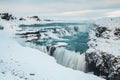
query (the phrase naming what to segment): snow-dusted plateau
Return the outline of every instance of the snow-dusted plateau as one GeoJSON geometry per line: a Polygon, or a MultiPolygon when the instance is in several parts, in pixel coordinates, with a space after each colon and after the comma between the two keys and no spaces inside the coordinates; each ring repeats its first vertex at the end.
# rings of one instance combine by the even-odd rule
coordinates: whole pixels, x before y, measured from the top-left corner
{"type": "Polygon", "coordinates": [[[0,13],[0,80],[120,80],[120,56],[119,58],[120,52],[120,17],[106,18],[88,22],[72,22],[56,21],[48,19],[41,19],[37,16],[23,17],[16,17],[8,13],[0,13]]]}

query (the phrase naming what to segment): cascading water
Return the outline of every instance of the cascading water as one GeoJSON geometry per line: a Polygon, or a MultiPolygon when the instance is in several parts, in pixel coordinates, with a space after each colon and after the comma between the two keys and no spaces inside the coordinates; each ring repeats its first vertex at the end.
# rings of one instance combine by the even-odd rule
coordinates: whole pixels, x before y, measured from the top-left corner
{"type": "MultiPolygon", "coordinates": [[[[43,52],[48,54],[48,55],[52,56],[56,59],[57,63],[58,63],[64,66],[69,67],[74,69],[84,71],[84,73],[86,69],[85,54],[84,54],[88,47],[87,43],[88,41],[88,34],[89,24],[81,24],[75,23],[77,24],[67,23],[50,23],[52,24],[38,25],[31,25],[27,26],[25,25],[20,26],[25,33],[27,33],[27,35],[22,35],[22,37],[24,36],[26,41],[30,41],[29,42],[25,42],[26,46],[30,46],[30,47],[38,49],[43,52]],[[33,35],[29,37],[28,35],[33,35]],[[39,34],[39,38],[34,38],[37,37],[38,37],[39,34]],[[39,31],[39,33],[36,32],[39,31]],[[26,36],[28,37],[25,37],[26,36]]],[[[23,34],[21,31],[20,34],[23,34]]]]}
{"type": "Polygon", "coordinates": [[[75,51],[70,51],[63,48],[57,48],[54,53],[53,55],[55,58],[57,62],[58,63],[63,65],[64,66],[72,68],[78,70],[85,71],[86,68],[85,63],[86,65],[85,61],[85,57],[84,54],[79,55],[81,54],[77,53],[73,52],[75,51]]]}

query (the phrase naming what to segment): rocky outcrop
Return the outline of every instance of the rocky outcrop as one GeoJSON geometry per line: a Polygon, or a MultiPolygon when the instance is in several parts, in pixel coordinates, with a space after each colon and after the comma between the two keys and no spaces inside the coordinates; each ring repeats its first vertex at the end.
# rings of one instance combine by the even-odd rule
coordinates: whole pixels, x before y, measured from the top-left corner
{"type": "Polygon", "coordinates": [[[120,28],[119,24],[120,20],[119,18],[115,18],[111,19],[105,19],[95,22],[92,27],[90,31],[89,32],[89,43],[88,41],[89,50],[88,48],[86,55],[85,53],[85,58],[88,72],[92,72],[96,75],[101,76],[107,80],[120,80],[120,55],[119,57],[120,49],[120,28]]]}
{"type": "Polygon", "coordinates": [[[8,20],[6,21],[11,20],[13,20],[17,18],[11,15],[13,14],[5,13],[0,13],[0,15],[1,19],[8,20]]]}
{"type": "Polygon", "coordinates": [[[109,54],[102,52],[90,52],[92,53],[87,53],[85,58],[86,60],[87,69],[88,71],[86,72],[94,72],[94,74],[98,76],[102,76],[104,78],[108,80],[120,80],[120,57],[118,57],[120,56],[116,57],[111,54],[109,54]]]}
{"type": "Polygon", "coordinates": [[[50,56],[53,56],[53,54],[56,49],[56,47],[52,46],[46,46],[47,51],[50,56]]]}
{"type": "Polygon", "coordinates": [[[23,21],[27,20],[26,19],[22,17],[18,19],[21,21],[25,20],[23,21]]]}
{"type": "Polygon", "coordinates": [[[118,38],[120,39],[120,28],[116,28],[114,31],[114,35],[118,38]]]}
{"type": "Polygon", "coordinates": [[[37,16],[32,16],[27,18],[34,19],[37,21],[41,21],[39,17],[37,16]]]}
{"type": "Polygon", "coordinates": [[[20,37],[25,38],[26,38],[27,43],[28,42],[35,41],[39,39],[41,35],[39,31],[28,31],[24,32],[21,32],[16,34],[16,35],[20,35],[20,37]]]}
{"type": "Polygon", "coordinates": [[[4,27],[0,25],[0,30],[3,30],[4,28],[4,27]]]}
{"type": "Polygon", "coordinates": [[[86,63],[88,72],[94,72],[95,75],[102,76],[107,79],[109,74],[109,67],[110,69],[109,63],[110,59],[114,56],[113,55],[104,53],[105,52],[97,52],[99,53],[95,52],[90,52],[92,53],[86,53],[85,60],[86,58],[86,63]]]}
{"type": "Polygon", "coordinates": [[[109,62],[110,62],[109,65],[110,69],[109,67],[109,74],[108,79],[111,80],[120,80],[120,56],[116,57],[111,58],[109,62]]]}

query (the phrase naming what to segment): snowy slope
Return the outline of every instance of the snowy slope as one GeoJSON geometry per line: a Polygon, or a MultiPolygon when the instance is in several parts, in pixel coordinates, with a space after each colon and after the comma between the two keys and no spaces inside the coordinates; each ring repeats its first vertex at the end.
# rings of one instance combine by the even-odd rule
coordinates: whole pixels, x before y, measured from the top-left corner
{"type": "Polygon", "coordinates": [[[120,55],[119,52],[120,54],[120,45],[119,47],[120,43],[120,17],[116,17],[114,18],[106,18],[95,21],[94,25],[93,23],[93,28],[91,29],[89,33],[89,37],[90,41],[89,40],[88,44],[90,48],[89,47],[88,52],[91,52],[96,51],[101,52],[99,51],[105,52],[109,54],[112,54],[118,56],[116,55],[120,55]]]}
{"type": "Polygon", "coordinates": [[[94,72],[95,75],[101,76],[108,80],[120,80],[120,17],[115,17],[113,18],[106,18],[95,21],[90,31],[89,32],[89,40],[88,44],[89,48],[86,53],[85,56],[86,54],[86,60],[88,71],[88,72],[90,71],[94,72]]]}
{"type": "Polygon", "coordinates": [[[2,30],[0,30],[0,64],[0,79],[3,80],[104,80],[102,79],[90,74],[86,74],[80,71],[76,71],[68,68],[66,68],[57,64],[54,58],[51,57],[37,50],[19,45],[13,38],[13,34],[16,32],[16,28],[18,29],[20,28],[17,28],[16,24],[12,25],[11,26],[12,22],[2,21],[1,19],[0,24],[0,25],[4,26],[4,29],[2,30]]]}

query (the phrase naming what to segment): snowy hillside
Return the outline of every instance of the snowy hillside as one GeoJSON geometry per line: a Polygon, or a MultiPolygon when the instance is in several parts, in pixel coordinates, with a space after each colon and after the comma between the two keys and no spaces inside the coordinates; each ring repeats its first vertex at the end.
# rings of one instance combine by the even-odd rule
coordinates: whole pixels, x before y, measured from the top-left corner
{"type": "Polygon", "coordinates": [[[1,27],[0,32],[0,67],[0,79],[3,80],[104,80],[101,78],[99,78],[91,74],[89,74],[79,71],[64,67],[56,63],[56,60],[50,56],[42,52],[28,47],[24,47],[17,43],[17,41],[13,38],[16,37],[15,34],[18,30],[22,30],[18,27],[18,23],[17,20],[8,21],[4,20],[1,19],[0,22],[1,27]]]}
{"type": "Polygon", "coordinates": [[[94,72],[95,75],[102,76],[107,79],[110,80],[120,80],[120,56],[119,58],[120,54],[120,17],[116,17],[114,18],[108,18],[102,19],[95,21],[95,22],[92,27],[92,28],[89,32],[89,40],[88,44],[89,48],[87,51],[86,56],[86,60],[87,64],[88,72],[90,71],[94,72]]]}
{"type": "Polygon", "coordinates": [[[89,34],[90,40],[90,42],[88,43],[90,47],[91,48],[87,51],[91,50],[90,51],[96,50],[94,51],[101,51],[105,52],[109,54],[118,55],[120,55],[119,52],[120,54],[120,46],[119,48],[120,42],[120,17],[116,17],[118,18],[108,18],[102,19],[95,21],[95,24],[93,24],[93,28],[90,32],[89,34]]]}

